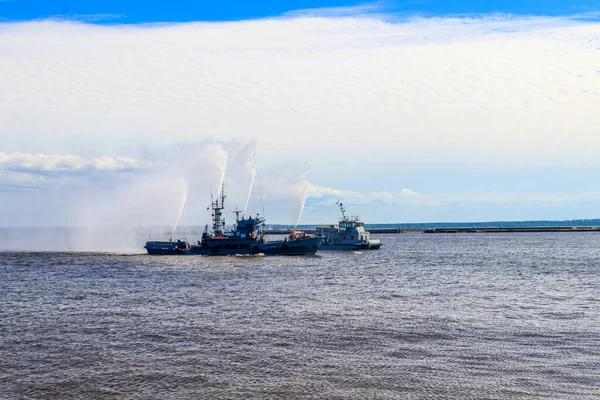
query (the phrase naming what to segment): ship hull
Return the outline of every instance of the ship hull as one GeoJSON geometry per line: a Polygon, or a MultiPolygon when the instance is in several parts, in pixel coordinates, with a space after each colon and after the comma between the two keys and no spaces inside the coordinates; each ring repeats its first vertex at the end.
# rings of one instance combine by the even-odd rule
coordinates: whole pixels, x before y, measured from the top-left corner
{"type": "Polygon", "coordinates": [[[175,242],[170,242],[150,241],[145,243],[147,244],[144,246],[149,254],[154,255],[170,255],[179,254],[186,250],[179,248],[175,242]]]}
{"type": "Polygon", "coordinates": [[[160,249],[146,248],[149,255],[172,255],[179,254],[182,252],[179,252],[174,249],[160,249]]]}
{"type": "Polygon", "coordinates": [[[325,243],[321,244],[319,251],[328,250],[356,251],[359,250],[378,250],[382,245],[381,241],[378,243],[370,243],[348,244],[340,244],[330,243],[332,244],[325,243]]]}
{"type": "Polygon", "coordinates": [[[176,246],[169,247],[167,242],[147,242],[145,247],[149,255],[192,255],[215,256],[250,255],[263,255],[267,256],[282,255],[314,255],[320,247],[321,238],[306,238],[306,239],[283,241],[277,241],[265,243],[245,243],[236,241],[225,239],[218,240],[218,243],[209,243],[194,245],[186,249],[181,249],[176,246]]]}

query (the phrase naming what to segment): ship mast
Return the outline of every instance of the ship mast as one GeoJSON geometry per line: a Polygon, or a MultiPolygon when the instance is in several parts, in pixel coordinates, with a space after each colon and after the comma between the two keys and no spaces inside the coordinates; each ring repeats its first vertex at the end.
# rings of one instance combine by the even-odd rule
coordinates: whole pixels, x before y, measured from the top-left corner
{"type": "Polygon", "coordinates": [[[342,216],[344,220],[346,219],[345,212],[345,208],[344,208],[342,203],[339,201],[336,202],[336,203],[339,207],[342,214],[342,216]]]}
{"type": "MultiPolygon", "coordinates": [[[[240,213],[243,211],[239,210],[237,210],[237,209],[233,211],[236,216],[236,221],[239,221],[240,217],[239,219],[240,213]]],[[[244,218],[243,214],[242,217],[243,218],[244,218]]]]}
{"type": "Polygon", "coordinates": [[[224,185],[222,185],[220,193],[220,200],[218,196],[214,202],[211,194],[211,203],[213,223],[213,232],[218,234],[222,234],[225,224],[225,220],[222,215],[224,208],[224,200],[226,196],[224,192],[224,185]]]}

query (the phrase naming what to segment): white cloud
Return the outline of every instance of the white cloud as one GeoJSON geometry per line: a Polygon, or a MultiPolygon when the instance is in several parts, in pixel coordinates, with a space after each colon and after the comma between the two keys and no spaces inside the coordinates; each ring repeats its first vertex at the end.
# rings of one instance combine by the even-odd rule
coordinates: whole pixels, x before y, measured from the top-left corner
{"type": "MultiPolygon", "coordinates": [[[[366,205],[374,203],[392,203],[398,200],[400,196],[396,196],[386,191],[364,193],[357,191],[336,189],[328,187],[316,186],[311,184],[308,191],[308,197],[316,201],[323,203],[332,203],[333,200],[340,200],[346,204],[361,205],[366,205]]],[[[403,189],[415,194],[417,193],[409,190],[410,189],[403,189]]]]}
{"type": "Polygon", "coordinates": [[[390,10],[390,6],[387,2],[379,1],[378,2],[366,3],[360,5],[343,7],[327,7],[304,9],[297,10],[286,12],[282,17],[289,18],[313,18],[317,17],[326,18],[353,17],[371,17],[384,16],[384,12],[390,10]]]}
{"type": "Polygon", "coordinates": [[[19,172],[33,174],[43,174],[41,175],[71,173],[85,170],[110,171],[128,171],[141,169],[148,166],[135,159],[127,157],[104,157],[89,159],[74,155],[64,154],[46,154],[40,153],[36,154],[20,153],[5,154],[0,152],[0,171],[19,172]]]}
{"type": "Polygon", "coordinates": [[[136,169],[140,168],[140,162],[132,158],[126,157],[120,157],[116,158],[108,157],[103,157],[99,158],[92,159],[91,165],[96,168],[100,170],[111,170],[115,171],[124,170],[129,170],[136,169]]]}
{"type": "MultiPolygon", "coordinates": [[[[76,180],[93,172],[102,175],[165,169],[170,173],[198,177],[198,182],[190,184],[190,202],[201,201],[192,195],[196,186],[218,186],[224,154],[234,158],[236,152],[220,144],[200,154],[205,163],[188,162],[199,158],[181,144],[255,137],[258,147],[256,167],[259,171],[294,157],[311,165],[311,185],[292,189],[316,204],[328,198],[349,199],[347,204],[431,204],[467,191],[480,201],[486,201],[461,174],[469,170],[495,170],[507,181],[519,168],[580,165],[589,170],[599,169],[600,137],[596,134],[600,121],[600,23],[564,18],[489,16],[480,18],[414,19],[400,23],[364,16],[386,7],[380,3],[341,11],[361,18],[330,18],[341,10],[328,10],[319,17],[289,16],[277,19],[221,23],[196,23],[153,26],[99,26],[58,20],[0,25],[0,168],[5,190],[32,189],[76,180]],[[451,193],[435,190],[451,181],[451,193]],[[201,177],[205,167],[212,182],[201,177]],[[446,173],[444,180],[434,178],[438,172],[446,173]]],[[[248,201],[248,190],[241,190],[230,199],[241,206],[248,201]]],[[[253,166],[247,164],[248,176],[225,176],[227,182],[250,178],[253,166]]],[[[560,193],[556,187],[547,187],[539,193],[560,193]]],[[[301,222],[312,217],[304,211],[301,222]]]]}
{"type": "Polygon", "coordinates": [[[401,196],[416,196],[420,194],[410,189],[406,188],[402,188],[402,189],[400,193],[401,196]]]}
{"type": "MultiPolygon", "coordinates": [[[[594,130],[599,121],[600,89],[598,24],[555,18],[493,18],[477,19],[422,19],[396,24],[374,19],[332,18],[303,18],[222,23],[196,23],[161,26],[96,26],[63,22],[5,24],[0,27],[0,75],[3,79],[0,101],[0,129],[4,151],[87,153],[92,157],[144,146],[160,146],[175,141],[257,137],[263,157],[282,161],[293,155],[314,165],[325,165],[324,158],[338,163],[346,157],[376,157],[381,162],[446,162],[448,158],[476,160],[488,163],[570,163],[574,161],[596,164],[600,141],[594,130]]],[[[375,171],[377,165],[349,165],[352,172],[360,168],[375,171]]]]}
{"type": "Polygon", "coordinates": [[[112,21],[117,20],[125,16],[121,14],[61,14],[59,15],[54,15],[48,18],[50,20],[71,22],[72,21],[84,22],[89,23],[95,23],[103,21],[112,21]]]}

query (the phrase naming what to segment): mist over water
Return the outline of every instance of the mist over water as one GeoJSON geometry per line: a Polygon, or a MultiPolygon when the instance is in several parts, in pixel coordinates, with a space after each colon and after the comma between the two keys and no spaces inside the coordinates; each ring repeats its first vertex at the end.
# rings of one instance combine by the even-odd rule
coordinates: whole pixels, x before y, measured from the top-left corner
{"type": "MultiPolygon", "coordinates": [[[[166,240],[175,235],[178,227],[185,215],[199,222],[209,221],[209,215],[206,211],[211,192],[217,189],[224,176],[227,162],[227,152],[221,143],[201,143],[173,146],[153,156],[153,167],[145,173],[133,174],[124,178],[121,182],[107,182],[104,186],[93,190],[93,195],[82,192],[77,205],[73,210],[75,225],[81,227],[85,240],[76,240],[73,244],[76,250],[93,251],[140,251],[146,239],[166,240]],[[168,232],[161,227],[169,227],[168,232]],[[146,236],[140,241],[140,235],[146,236]]],[[[36,243],[28,243],[30,248],[36,249],[36,243]]]]}
{"type": "Polygon", "coordinates": [[[61,251],[96,251],[141,252],[146,240],[165,240],[176,237],[179,225],[203,226],[211,223],[211,214],[207,208],[210,204],[211,195],[218,195],[224,186],[226,196],[225,213],[229,225],[235,221],[234,210],[242,210],[244,214],[262,213],[263,202],[267,213],[274,217],[266,223],[282,223],[296,226],[300,220],[308,192],[307,164],[294,161],[269,167],[261,174],[264,193],[254,189],[257,145],[255,140],[222,142],[212,141],[189,144],[177,144],[153,152],[148,150],[144,154],[144,170],[104,175],[77,188],[59,187],[54,189],[68,210],[68,216],[60,226],[69,228],[52,228],[4,231],[5,239],[0,242],[0,250],[61,251]],[[254,204],[249,203],[254,194],[254,204]]]}

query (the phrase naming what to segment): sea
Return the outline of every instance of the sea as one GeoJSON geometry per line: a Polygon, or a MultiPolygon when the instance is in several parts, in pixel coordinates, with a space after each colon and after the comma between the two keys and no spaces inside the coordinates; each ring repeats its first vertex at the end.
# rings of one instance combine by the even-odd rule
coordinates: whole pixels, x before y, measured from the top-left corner
{"type": "Polygon", "coordinates": [[[385,243],[379,251],[322,251],[311,257],[257,257],[149,256],[140,252],[67,252],[5,251],[0,253],[0,399],[599,399],[600,391],[600,232],[551,233],[476,233],[376,235],[385,243]]]}

